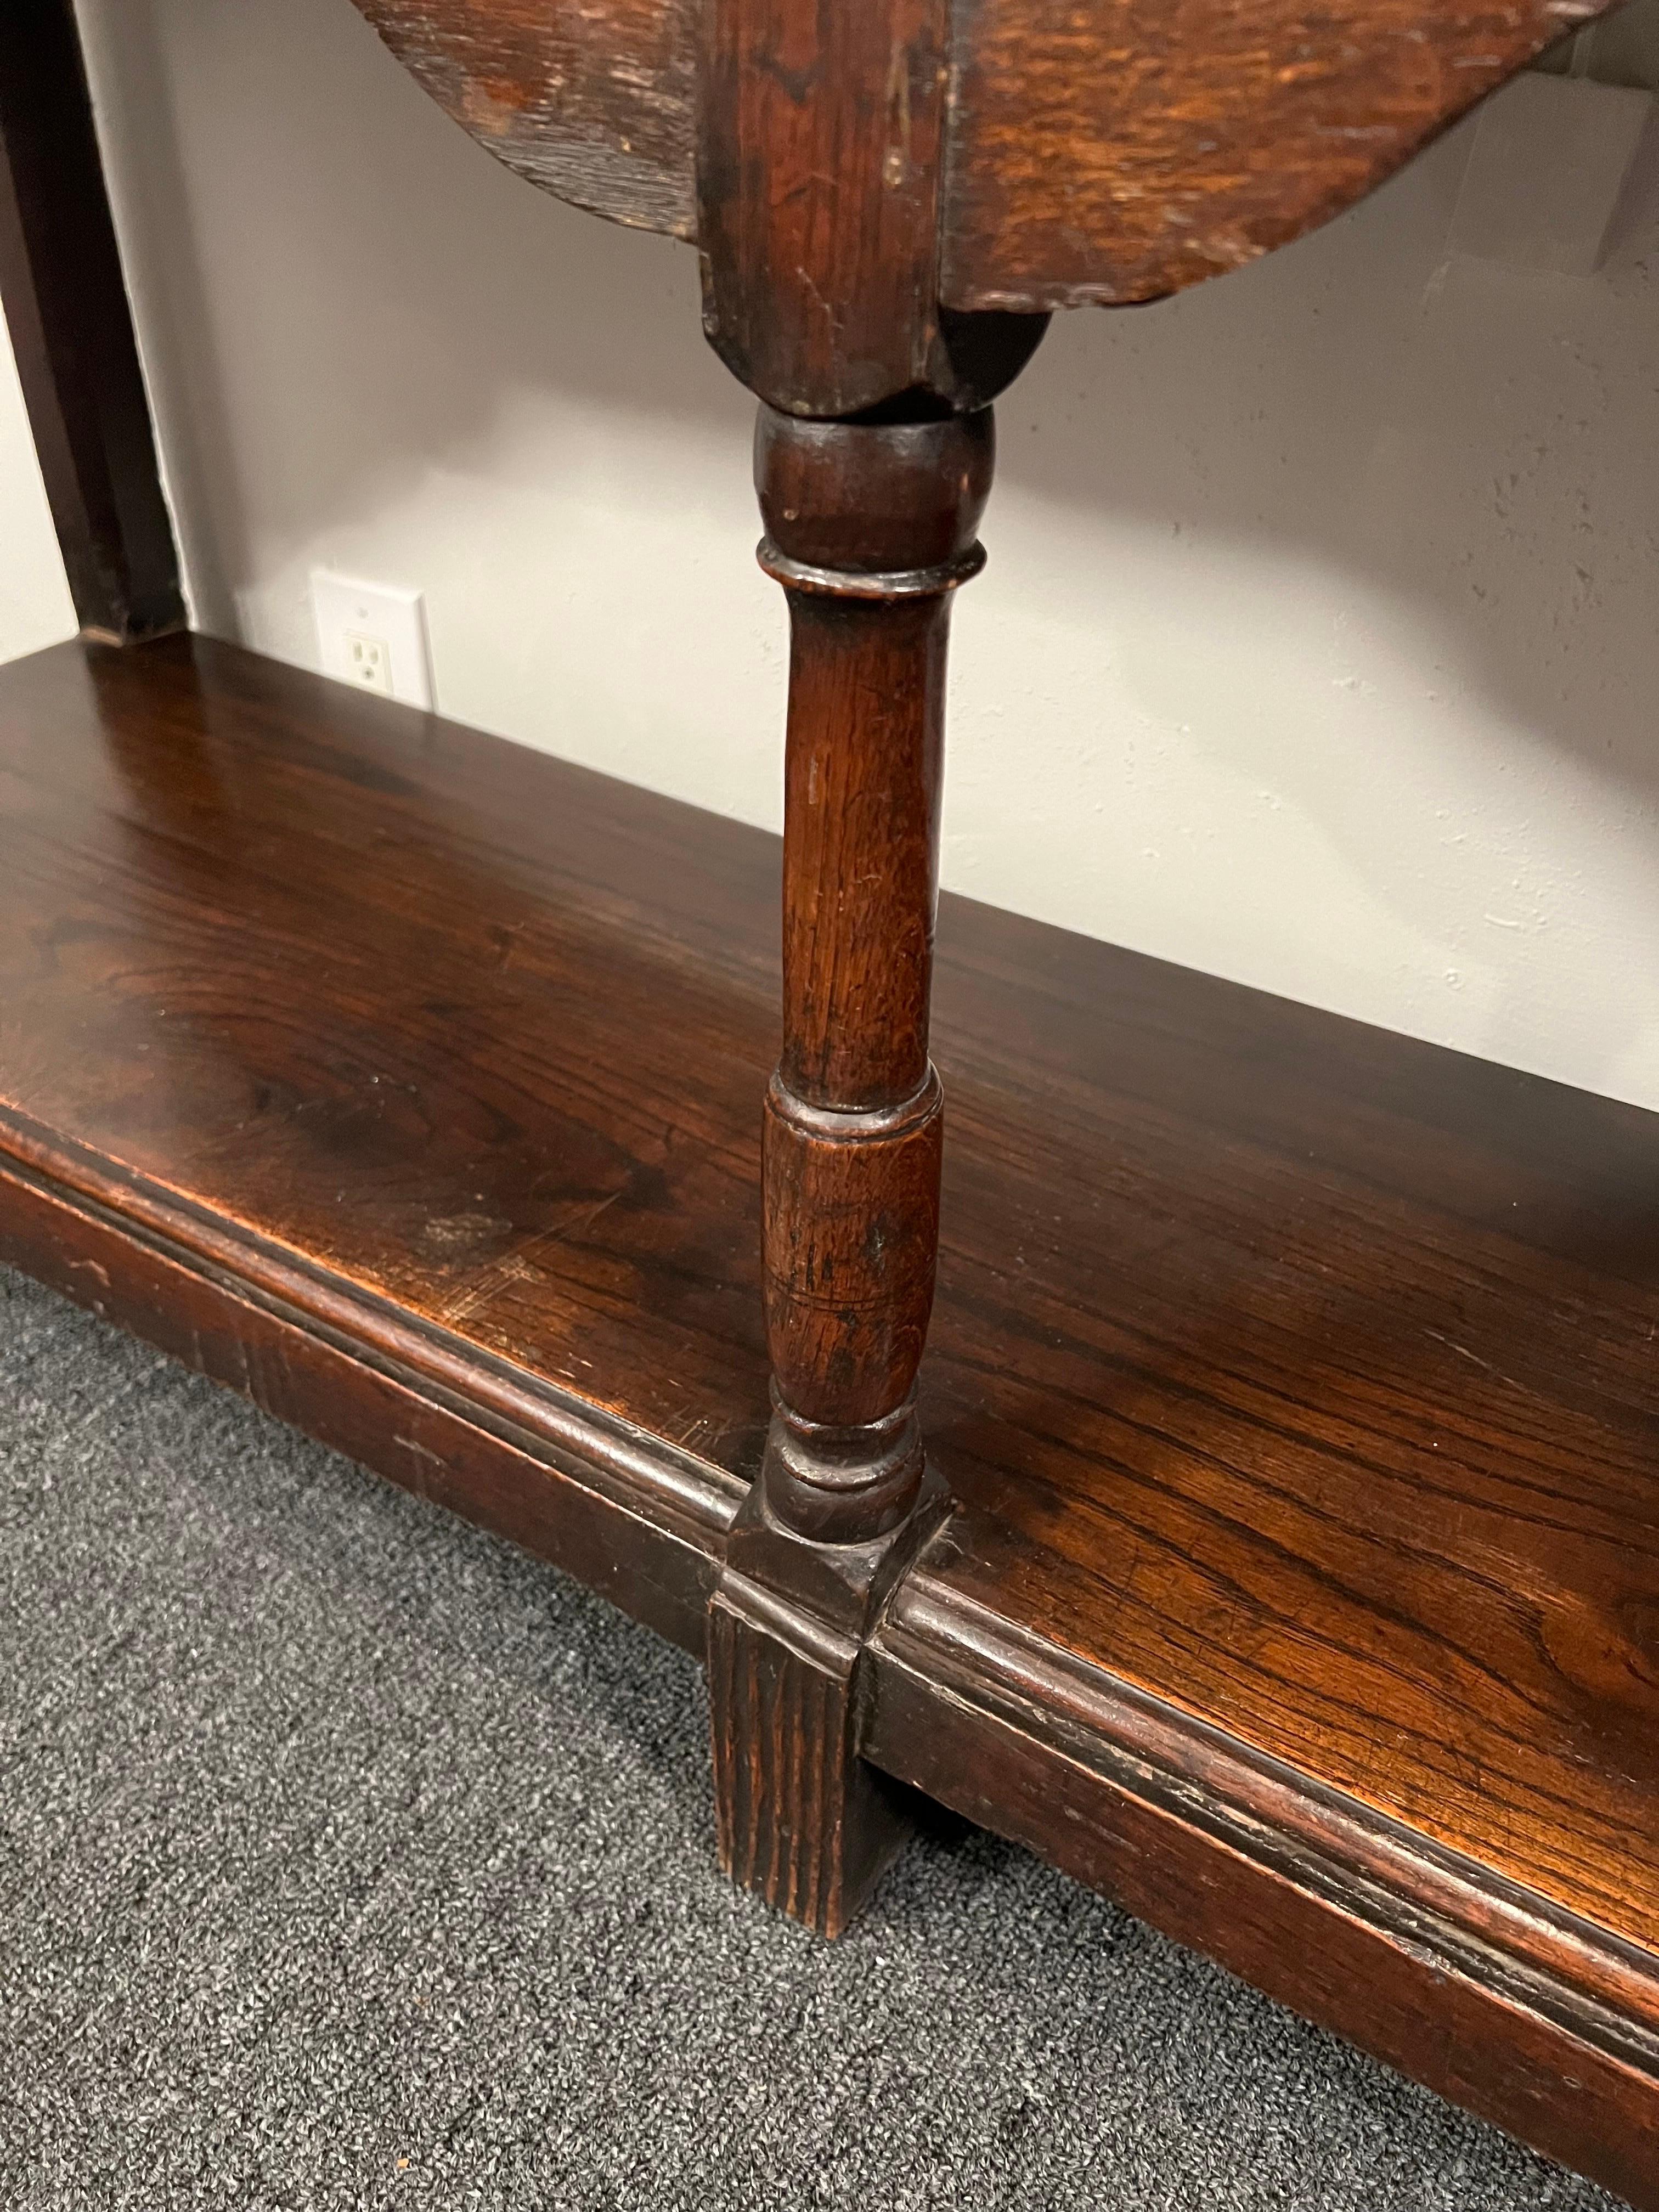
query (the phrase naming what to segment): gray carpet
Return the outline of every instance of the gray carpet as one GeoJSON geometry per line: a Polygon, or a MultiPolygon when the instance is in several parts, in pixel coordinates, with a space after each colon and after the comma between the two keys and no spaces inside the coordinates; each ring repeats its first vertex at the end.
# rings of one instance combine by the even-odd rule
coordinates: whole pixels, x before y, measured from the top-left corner
{"type": "Polygon", "coordinates": [[[545,1568],[422,1506],[15,1276],[0,1271],[0,2203],[8,2207],[465,2207],[1100,2208],[1212,2212],[1607,2212],[1613,2201],[1367,2061],[1017,1851],[975,1832],[946,1832],[913,1850],[853,1936],[826,1948],[726,1887],[714,1871],[699,1670],[545,1568]]]}

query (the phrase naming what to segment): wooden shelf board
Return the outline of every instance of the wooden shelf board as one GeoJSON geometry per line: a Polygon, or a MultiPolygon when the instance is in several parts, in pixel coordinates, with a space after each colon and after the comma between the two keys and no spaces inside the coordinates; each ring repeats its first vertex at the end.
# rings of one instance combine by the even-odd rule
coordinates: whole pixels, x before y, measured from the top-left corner
{"type": "MultiPolygon", "coordinates": [[[[950,1117],[940,1285],[923,1399],[933,1455],[963,1508],[898,1595],[876,1650],[872,1756],[1056,1858],[1401,2063],[1636,2195],[1659,2165],[1659,1118],[947,897],[941,909],[935,1043],[950,1117]],[[1577,2135],[1544,2109],[1569,2045],[1591,2074],[1577,2135]],[[1200,1908],[1221,1857],[1277,1925],[1200,1908]],[[1515,2060],[1500,2091],[1455,2053],[1491,2033],[1497,2007],[1515,2060]],[[1386,1952],[1401,1975],[1389,2021],[1352,1986],[1386,1952]]],[[[776,844],[769,836],[207,641],[178,638],[136,651],[65,646],[0,672],[0,1249],[392,1475],[533,1545],[692,1647],[725,1528],[757,1462],[768,1401],[757,1279],[758,1104],[775,1045],[776,844]]]]}

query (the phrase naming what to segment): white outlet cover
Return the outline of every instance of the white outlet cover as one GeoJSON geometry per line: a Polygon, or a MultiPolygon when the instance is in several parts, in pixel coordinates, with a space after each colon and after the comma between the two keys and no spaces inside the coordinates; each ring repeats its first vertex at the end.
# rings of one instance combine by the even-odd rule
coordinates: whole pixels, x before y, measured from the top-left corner
{"type": "Polygon", "coordinates": [[[433,690],[423,599],[420,592],[360,580],[321,568],[311,571],[311,590],[322,674],[363,689],[353,659],[352,640],[371,639],[384,643],[391,671],[391,696],[401,702],[429,711],[433,706],[433,690]]]}

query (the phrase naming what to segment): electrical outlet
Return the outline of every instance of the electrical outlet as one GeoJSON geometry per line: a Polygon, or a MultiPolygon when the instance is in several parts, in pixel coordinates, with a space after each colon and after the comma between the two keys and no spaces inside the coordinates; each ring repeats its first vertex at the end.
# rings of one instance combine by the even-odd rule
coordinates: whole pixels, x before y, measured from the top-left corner
{"type": "Polygon", "coordinates": [[[362,686],[389,696],[393,696],[390,647],[386,640],[356,631],[348,631],[345,637],[349,651],[351,680],[362,686]]]}
{"type": "Polygon", "coordinates": [[[431,709],[433,694],[422,595],[417,592],[368,582],[317,568],[310,578],[322,673],[362,689],[370,690],[420,708],[431,709]]]}

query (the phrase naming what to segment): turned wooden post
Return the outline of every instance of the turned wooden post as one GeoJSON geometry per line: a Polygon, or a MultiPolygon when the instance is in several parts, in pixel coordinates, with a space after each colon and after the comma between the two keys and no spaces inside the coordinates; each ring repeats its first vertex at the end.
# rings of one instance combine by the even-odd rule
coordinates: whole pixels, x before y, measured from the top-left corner
{"type": "Polygon", "coordinates": [[[894,1794],[860,1759],[860,1656],[882,1598],[942,1517],[943,1487],[927,1475],[914,1394],[933,1301],[944,1120],[927,1046],[945,654],[951,592],[981,564],[975,533],[991,482],[992,401],[1030,356],[1047,323],[1043,313],[952,313],[939,300],[939,220],[949,12],[945,0],[878,0],[836,12],[797,0],[711,0],[700,58],[698,211],[706,334],[723,361],[763,401],[756,446],[765,567],[787,590],[792,635],[786,787],[783,1050],[764,1108],[764,1285],[774,1406],[761,1476],[734,1527],[709,1618],[709,1667],[720,1858],[735,1877],[830,1934],[851,1916],[908,1832],[894,1794]]]}
{"type": "Polygon", "coordinates": [[[990,409],[929,422],[878,425],[802,421],[763,407],[757,432],[757,477],[766,532],[759,557],[789,596],[792,646],[787,756],[783,915],[784,1040],[764,1121],[764,1280],[774,1407],[762,1476],[735,1531],[710,1619],[710,1660],[720,1858],[734,1876],[829,1934],[844,1925],[905,1837],[908,1824],[892,1790],[858,1759],[858,1653],[880,1596],[940,1516],[943,1491],[927,1482],[914,1391],[933,1295],[943,1127],[942,1094],[927,1053],[946,647],[951,593],[983,563],[975,534],[989,487],[994,451],[990,409]]]}
{"type": "Polygon", "coordinates": [[[923,1453],[913,1392],[933,1300],[943,1126],[940,1087],[927,1055],[946,654],[951,593],[983,564],[975,532],[988,490],[994,453],[991,410],[922,423],[878,427],[803,422],[763,409],[757,430],[757,480],[767,533],[759,557],[788,593],[792,646],[787,751],[783,918],[784,1048],[765,1105],[764,1279],[775,1405],[763,1481],[773,1515],[804,1536],[838,1544],[887,1535],[910,1513],[921,1485],[923,1453]]]}

